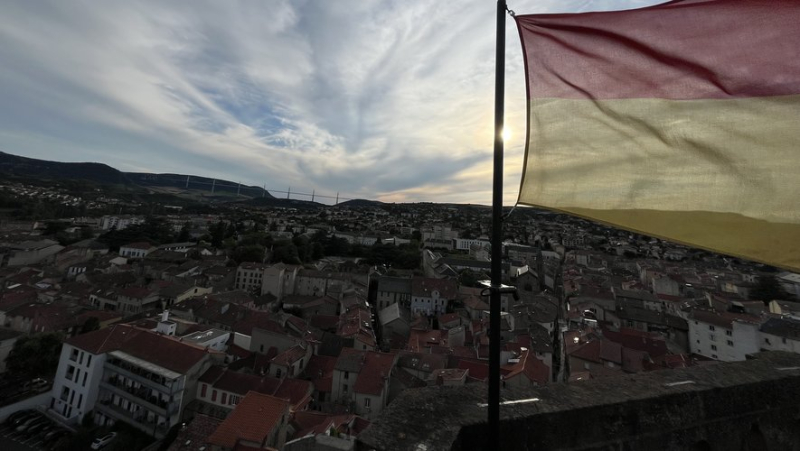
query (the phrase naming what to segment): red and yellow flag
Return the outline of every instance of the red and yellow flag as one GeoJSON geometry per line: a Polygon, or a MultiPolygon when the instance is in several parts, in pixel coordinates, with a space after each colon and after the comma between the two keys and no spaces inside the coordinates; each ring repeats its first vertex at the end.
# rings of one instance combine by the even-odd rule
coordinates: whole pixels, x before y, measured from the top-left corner
{"type": "Polygon", "coordinates": [[[800,271],[800,0],[680,0],[642,9],[578,14],[526,15],[516,16],[524,53],[528,89],[529,133],[519,203],[571,213],[646,234],[800,271]]]}

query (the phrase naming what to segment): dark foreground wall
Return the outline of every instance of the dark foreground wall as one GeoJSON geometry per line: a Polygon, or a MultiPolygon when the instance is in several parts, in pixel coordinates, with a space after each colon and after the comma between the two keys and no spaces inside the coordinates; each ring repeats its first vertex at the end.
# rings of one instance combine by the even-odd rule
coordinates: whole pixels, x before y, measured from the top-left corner
{"type": "Polygon", "coordinates": [[[800,451],[800,355],[780,352],[759,353],[746,362],[722,363],[680,370],[672,370],[564,385],[556,385],[523,391],[503,390],[502,401],[525,401],[501,405],[501,444],[486,444],[486,391],[484,386],[432,387],[404,392],[359,438],[356,449],[385,451],[485,450],[678,451],[737,451],[741,450],[800,451]]]}

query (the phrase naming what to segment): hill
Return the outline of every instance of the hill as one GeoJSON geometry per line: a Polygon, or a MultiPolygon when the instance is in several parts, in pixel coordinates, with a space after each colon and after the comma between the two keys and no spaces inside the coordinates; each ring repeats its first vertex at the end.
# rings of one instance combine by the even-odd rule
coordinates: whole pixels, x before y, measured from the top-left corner
{"type": "Polygon", "coordinates": [[[9,179],[64,180],[84,180],[102,184],[123,185],[133,185],[124,173],[105,164],[89,162],[73,163],[55,162],[24,157],[0,152],[0,174],[9,179]]]}
{"type": "Polygon", "coordinates": [[[144,187],[175,188],[184,191],[202,191],[208,194],[222,195],[229,194],[257,198],[273,198],[272,195],[261,187],[244,185],[234,182],[206,177],[185,174],[167,173],[160,174],[129,172],[124,174],[135,184],[144,187]]]}
{"type": "Polygon", "coordinates": [[[80,180],[105,185],[122,185],[132,188],[141,187],[153,192],[191,198],[203,197],[218,200],[224,200],[233,196],[241,196],[257,198],[274,198],[271,194],[260,187],[243,185],[231,181],[193,175],[169,173],[161,174],[130,172],[122,172],[106,164],[89,162],[79,163],[58,162],[31,158],[0,152],[0,175],[5,179],[31,183],[46,180],[80,180]]]}
{"type": "Polygon", "coordinates": [[[236,202],[237,203],[258,207],[277,207],[303,209],[316,209],[326,207],[328,206],[317,202],[294,199],[275,198],[271,196],[269,197],[257,198],[236,202]]]}
{"type": "Polygon", "coordinates": [[[343,207],[349,207],[353,208],[364,207],[372,207],[379,208],[387,204],[383,203],[385,202],[376,201],[361,199],[354,199],[346,201],[341,202],[336,206],[343,207]]]}

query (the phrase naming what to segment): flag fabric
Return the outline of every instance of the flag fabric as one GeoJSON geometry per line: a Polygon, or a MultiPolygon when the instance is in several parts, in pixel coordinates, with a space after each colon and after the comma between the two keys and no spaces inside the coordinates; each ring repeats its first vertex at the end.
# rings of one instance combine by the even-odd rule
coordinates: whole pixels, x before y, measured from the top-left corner
{"type": "Polygon", "coordinates": [[[561,211],[665,239],[800,271],[800,0],[681,0],[635,10],[573,14],[520,15],[516,17],[525,59],[528,100],[528,136],[519,203],[561,211]]]}

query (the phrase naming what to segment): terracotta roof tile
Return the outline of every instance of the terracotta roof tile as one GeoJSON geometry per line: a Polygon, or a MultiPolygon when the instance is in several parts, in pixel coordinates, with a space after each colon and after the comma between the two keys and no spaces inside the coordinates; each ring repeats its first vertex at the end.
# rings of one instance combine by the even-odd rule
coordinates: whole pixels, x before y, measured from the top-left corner
{"type": "Polygon", "coordinates": [[[282,417],[288,413],[289,403],[275,397],[250,391],[241,401],[233,411],[208,439],[209,443],[226,448],[233,448],[239,440],[243,440],[258,443],[262,443],[279,424],[282,417]]]}
{"type": "Polygon", "coordinates": [[[366,352],[364,364],[353,387],[354,392],[363,394],[378,395],[382,393],[385,387],[385,382],[389,377],[396,360],[396,355],[392,353],[366,352]]]}
{"type": "Polygon", "coordinates": [[[204,349],[167,336],[125,325],[113,325],[107,328],[72,337],[65,342],[96,355],[118,350],[170,370],[183,374],[195,365],[209,352],[204,349]]]}

